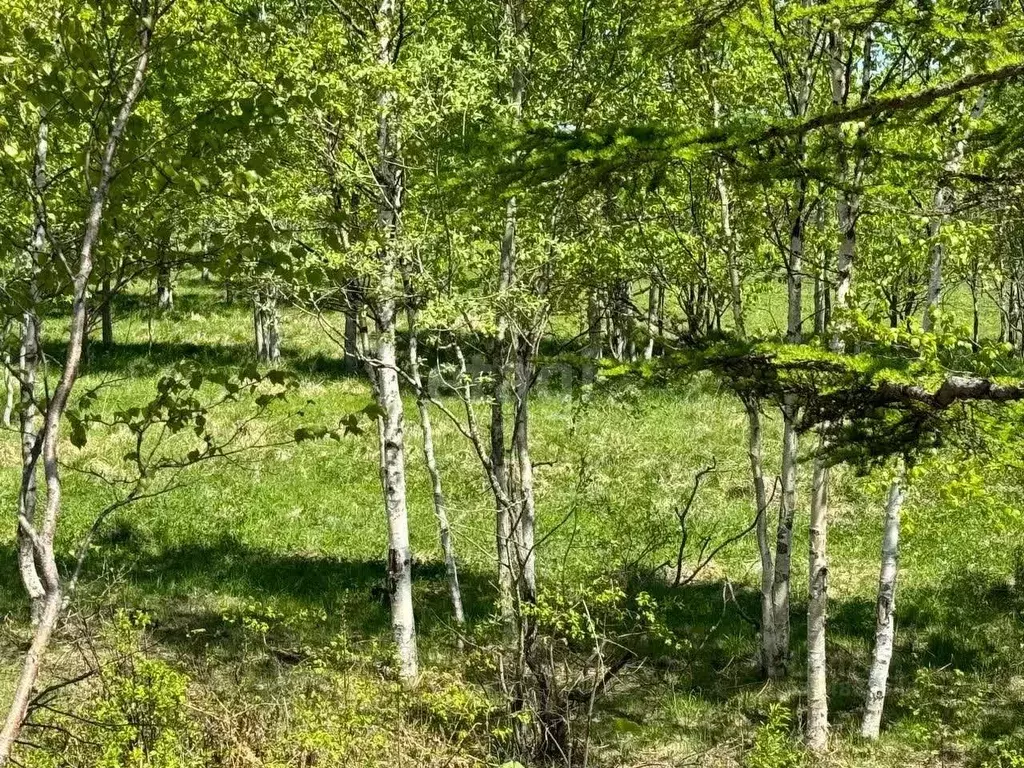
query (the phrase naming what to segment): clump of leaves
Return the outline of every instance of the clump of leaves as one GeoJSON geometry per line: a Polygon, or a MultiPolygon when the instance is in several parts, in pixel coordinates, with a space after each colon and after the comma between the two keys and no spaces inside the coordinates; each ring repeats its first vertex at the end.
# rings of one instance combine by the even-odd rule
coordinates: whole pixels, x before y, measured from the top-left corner
{"type": "Polygon", "coordinates": [[[743,765],[747,768],[800,768],[805,764],[804,753],[791,736],[791,714],[788,708],[776,702],[770,706],[764,723],[757,729],[752,746],[745,756],[743,765]]]}

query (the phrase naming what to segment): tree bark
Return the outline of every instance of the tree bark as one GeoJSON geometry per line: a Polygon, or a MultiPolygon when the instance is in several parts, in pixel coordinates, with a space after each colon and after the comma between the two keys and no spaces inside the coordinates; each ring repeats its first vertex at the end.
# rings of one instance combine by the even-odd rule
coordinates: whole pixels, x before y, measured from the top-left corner
{"type": "Polygon", "coordinates": [[[361,334],[360,329],[363,323],[362,312],[362,300],[360,288],[350,287],[346,289],[346,302],[344,312],[345,317],[344,340],[344,369],[348,374],[358,371],[363,354],[360,343],[361,334]]]}
{"type": "Polygon", "coordinates": [[[933,329],[942,295],[943,269],[945,258],[945,245],[941,240],[942,229],[953,210],[955,194],[953,183],[960,171],[964,160],[967,141],[971,131],[971,125],[981,116],[987,101],[987,91],[983,89],[978,95],[969,116],[969,123],[963,124],[966,105],[962,99],[958,104],[958,113],[953,129],[956,140],[944,163],[943,176],[936,190],[933,202],[933,213],[927,227],[927,235],[930,242],[930,256],[929,279],[924,314],[922,320],[922,328],[926,333],[933,329]]]}
{"type": "Polygon", "coordinates": [[[632,361],[631,347],[632,341],[632,309],[630,305],[630,282],[625,280],[618,280],[613,283],[609,304],[609,317],[610,325],[609,342],[611,355],[618,362],[632,361]]]}
{"type": "MultiPolygon", "coordinates": [[[[501,238],[497,289],[498,305],[491,363],[493,381],[490,434],[490,458],[492,474],[506,497],[510,496],[507,464],[504,417],[508,386],[510,359],[514,354],[509,341],[510,310],[508,293],[513,284],[517,258],[517,234],[518,212],[516,196],[511,196],[506,203],[504,231],[501,238]]],[[[515,579],[514,566],[515,530],[509,506],[496,497],[496,550],[498,566],[499,605],[504,620],[509,627],[513,621],[515,579]]],[[[522,120],[527,81],[516,48],[523,30],[523,19],[516,0],[506,0],[503,4],[503,13],[501,35],[509,68],[510,86],[508,104],[511,120],[516,123],[522,120]]]]}
{"type": "MultiPolygon", "coordinates": [[[[508,387],[510,346],[508,340],[507,294],[512,284],[516,257],[516,202],[513,197],[506,205],[505,229],[501,242],[497,292],[499,303],[496,320],[496,331],[491,352],[492,392],[490,429],[490,454],[491,470],[503,494],[508,496],[510,492],[506,459],[505,413],[508,387]]],[[[496,497],[495,537],[498,572],[499,609],[507,625],[513,621],[515,578],[513,564],[513,523],[509,506],[496,497]]]]}
{"type": "Polygon", "coordinates": [[[768,667],[769,674],[773,679],[787,675],[790,652],[790,609],[792,541],[796,504],[798,448],[798,434],[796,426],[798,411],[792,397],[787,396],[788,403],[783,407],[784,429],[782,451],[782,499],[776,537],[775,566],[773,575],[772,602],[774,613],[774,627],[776,642],[775,655],[768,667]]]}
{"type": "MultiPolygon", "coordinates": [[[[21,436],[22,479],[19,487],[17,531],[19,572],[25,589],[29,597],[33,624],[37,624],[43,613],[45,590],[36,562],[35,549],[26,529],[21,524],[21,519],[34,527],[37,504],[37,462],[39,447],[39,410],[36,389],[40,352],[40,323],[38,314],[40,258],[46,243],[46,223],[41,209],[37,212],[26,258],[28,277],[27,305],[22,317],[19,357],[19,424],[21,436]]],[[[34,183],[35,193],[41,197],[45,192],[47,184],[48,124],[44,116],[39,124],[35,154],[34,183]]]]}
{"type": "MultiPolygon", "coordinates": [[[[421,377],[418,344],[417,309],[410,303],[406,311],[409,334],[408,354],[412,381],[417,391],[417,406],[422,434],[424,459],[431,481],[434,510],[438,525],[441,550],[445,565],[449,591],[455,624],[460,628],[465,624],[465,616],[454,546],[440,472],[437,465],[429,407],[429,397],[421,377]]],[[[460,636],[459,641],[460,648],[463,641],[460,636]]]]}
{"type": "Polygon", "coordinates": [[[650,360],[654,358],[655,344],[658,333],[657,319],[658,315],[659,294],[660,288],[656,275],[652,274],[648,291],[648,303],[646,320],[647,322],[647,338],[643,356],[645,360],[650,360]]]}
{"type": "Polygon", "coordinates": [[[720,163],[716,170],[716,185],[719,197],[723,237],[726,253],[726,259],[730,283],[730,302],[736,334],[741,337],[745,336],[742,287],[738,257],[732,225],[731,210],[731,198],[723,167],[720,163]]]}
{"type": "Polygon", "coordinates": [[[16,386],[16,380],[10,369],[12,365],[11,356],[5,353],[1,364],[4,370],[3,376],[4,380],[4,402],[2,416],[0,416],[0,423],[5,427],[11,427],[14,410],[14,393],[16,386]]]}
{"type": "Polygon", "coordinates": [[[88,286],[93,267],[93,250],[98,239],[120,139],[144,86],[155,17],[150,14],[148,1],[143,0],[140,8],[139,51],[135,61],[132,79],[126,91],[105,143],[96,186],[92,189],[79,252],[77,270],[72,281],[73,291],[70,325],[64,367],[46,407],[43,422],[40,453],[33,452],[32,460],[23,473],[23,488],[27,477],[35,472],[36,459],[41,457],[47,490],[46,501],[41,528],[24,518],[19,521],[20,527],[32,543],[45,591],[43,606],[31,645],[23,661],[22,668],[0,736],[0,768],[11,761],[11,753],[21,731],[46,651],[63,606],[62,586],[56,559],[54,540],[62,504],[59,454],[60,428],[70,395],[79,375],[87,327],[88,286]]]}
{"type": "Polygon", "coordinates": [[[257,357],[261,362],[272,363],[279,361],[281,356],[280,341],[281,337],[280,324],[280,317],[277,306],[276,288],[272,287],[256,288],[254,295],[254,332],[257,357]]]}
{"type": "Polygon", "coordinates": [[[157,308],[162,311],[172,310],[174,303],[173,282],[173,278],[170,266],[162,257],[157,268],[156,288],[157,294],[157,308]]]}
{"type": "MultiPolygon", "coordinates": [[[[849,327],[848,314],[856,250],[857,225],[861,210],[861,190],[867,158],[866,143],[867,123],[858,128],[853,168],[850,172],[846,142],[841,127],[836,130],[838,172],[840,184],[837,194],[836,206],[839,231],[835,304],[839,319],[834,326],[829,348],[836,352],[842,352],[845,348],[844,334],[849,327]]],[[[839,29],[830,34],[830,57],[832,77],[833,107],[837,109],[846,105],[850,87],[839,29]]],[[[860,101],[864,104],[871,96],[873,73],[873,51],[874,37],[873,28],[869,25],[864,34],[861,75],[860,101]]]]}
{"type": "Polygon", "coordinates": [[[518,548],[518,577],[520,597],[524,603],[531,605],[535,603],[537,594],[535,548],[535,529],[536,509],[534,492],[533,468],[529,448],[529,400],[533,382],[533,356],[535,347],[532,339],[525,335],[519,339],[516,352],[516,395],[513,437],[513,447],[516,458],[517,480],[516,496],[518,500],[517,517],[513,524],[518,548]]]}
{"type": "Polygon", "coordinates": [[[820,453],[825,441],[823,436],[818,454],[814,460],[810,516],[808,620],[807,633],[808,648],[807,663],[807,717],[806,738],[808,747],[812,752],[821,753],[827,748],[829,731],[827,689],[826,640],[828,573],[827,545],[829,469],[820,453]]]}
{"type": "Polygon", "coordinates": [[[755,531],[761,566],[760,598],[761,606],[761,648],[759,661],[764,674],[770,678],[779,677],[781,673],[772,666],[777,663],[779,642],[776,633],[773,595],[774,567],[768,528],[768,502],[763,470],[762,429],[759,405],[755,399],[748,397],[743,399],[748,421],[748,455],[751,468],[756,503],[759,514],[755,531]]]}
{"type": "Polygon", "coordinates": [[[824,260],[823,258],[821,263],[815,271],[814,280],[814,334],[819,337],[825,335],[829,322],[828,312],[829,296],[829,291],[824,260]]]}
{"type": "Polygon", "coordinates": [[[905,494],[905,468],[902,461],[890,485],[885,513],[878,594],[876,605],[876,622],[875,639],[864,714],[861,727],[861,736],[870,739],[878,739],[887,689],[888,675],[894,648],[896,597],[899,555],[900,516],[905,494]]]}
{"type": "MultiPolygon", "coordinates": [[[[399,387],[396,347],[396,318],[397,294],[400,288],[398,241],[401,223],[404,189],[404,176],[397,109],[397,92],[384,86],[378,97],[377,155],[374,174],[378,195],[377,221],[382,241],[377,254],[377,283],[374,287],[373,305],[376,327],[374,374],[375,394],[381,414],[378,420],[381,460],[381,479],[389,531],[388,572],[392,628],[396,646],[399,678],[409,685],[418,678],[418,659],[412,591],[412,556],[408,528],[403,407],[399,387]]],[[[378,64],[385,71],[393,68],[399,32],[399,11],[394,0],[381,0],[376,19],[379,33],[378,64]]]]}

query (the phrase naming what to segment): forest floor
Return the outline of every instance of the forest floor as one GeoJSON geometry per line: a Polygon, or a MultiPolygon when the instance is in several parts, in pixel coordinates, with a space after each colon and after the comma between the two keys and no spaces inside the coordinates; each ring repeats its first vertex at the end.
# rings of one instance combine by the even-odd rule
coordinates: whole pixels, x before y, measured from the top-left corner
{"type": "MultiPolygon", "coordinates": [[[[498,765],[506,726],[490,712],[485,654],[473,648],[493,632],[493,505],[471,446],[440,414],[434,414],[438,458],[449,502],[470,626],[470,649],[457,653],[414,405],[407,403],[412,547],[416,553],[415,596],[424,685],[409,695],[388,681],[389,615],[382,594],[386,537],[374,433],[260,449],[192,469],[179,489],[120,510],[105,522],[89,556],[74,609],[50,658],[49,683],[85,670],[105,670],[40,706],[25,739],[61,753],[24,746],[20,758],[26,765],[115,765],[124,736],[95,724],[111,708],[152,718],[143,765],[324,766],[498,765]]],[[[690,558],[708,536],[713,546],[744,529],[754,518],[743,413],[736,400],[709,377],[664,386],[621,383],[586,392],[560,386],[560,373],[539,389],[532,418],[540,530],[539,566],[544,590],[579,595],[628,574],[632,587],[650,594],[671,640],[626,671],[598,702],[590,732],[592,766],[797,766],[807,762],[799,748],[807,510],[801,502],[796,529],[793,681],[766,686],[755,666],[758,564],[752,536],[725,548],[691,585],[673,589],[658,566],[675,558],[680,534],[675,512],[688,498],[697,471],[713,464],[692,505],[690,558]]],[[[870,746],[856,737],[871,644],[887,468],[862,476],[839,467],[833,475],[829,641],[830,705],[835,735],[830,763],[840,766],[1024,766],[1024,667],[1023,464],[950,450],[937,453],[915,471],[906,507],[898,602],[898,637],[882,741],[870,746]]],[[[156,315],[146,295],[121,297],[112,349],[94,343],[80,391],[99,387],[97,408],[110,410],[147,403],[162,372],[184,359],[227,371],[252,363],[249,307],[223,304],[212,288],[182,279],[172,312],[156,315]]],[[[298,376],[298,390],[252,429],[286,439],[297,423],[331,425],[369,404],[366,381],[342,372],[336,345],[312,317],[285,311],[283,368],[298,376]]],[[[67,560],[113,490],[82,469],[116,470],[122,439],[99,430],[82,449],[68,447],[61,547],[67,560]]],[[[1,694],[6,696],[27,637],[26,611],[10,534],[0,550],[1,694]]],[[[0,497],[14,510],[18,464],[14,432],[0,439],[0,497]]],[[[776,472],[780,425],[770,413],[766,431],[767,468],[776,472]]]]}

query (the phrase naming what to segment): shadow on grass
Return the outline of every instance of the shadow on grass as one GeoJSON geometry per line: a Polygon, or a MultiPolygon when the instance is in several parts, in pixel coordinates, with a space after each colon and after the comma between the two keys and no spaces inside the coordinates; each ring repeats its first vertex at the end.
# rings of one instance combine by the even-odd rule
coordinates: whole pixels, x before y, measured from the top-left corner
{"type": "MultiPolygon", "coordinates": [[[[886,723],[924,720],[996,739],[1018,731],[1024,724],[1021,697],[992,695],[1003,692],[1006,680],[1020,675],[1024,664],[1015,652],[1024,641],[1024,596],[1000,581],[967,572],[947,581],[940,589],[906,591],[898,604],[897,643],[891,667],[885,714],[886,723]]],[[[764,684],[755,662],[758,646],[755,618],[760,617],[759,591],[720,581],[699,582],[677,590],[656,579],[645,579],[634,586],[651,594],[658,602],[668,628],[685,643],[682,654],[654,646],[649,650],[650,668],[707,704],[744,706],[747,695],[760,691],[764,684]]],[[[832,601],[829,619],[829,705],[833,723],[855,728],[862,711],[875,627],[874,601],[856,598],[832,601]]],[[[794,601],[791,622],[792,655],[789,703],[797,717],[802,707],[806,651],[806,604],[794,601]]]]}
{"type": "MultiPolygon", "coordinates": [[[[251,546],[230,535],[159,550],[129,525],[117,525],[105,535],[89,569],[103,586],[114,573],[121,579],[114,592],[125,607],[150,613],[159,642],[202,659],[242,660],[255,638],[251,622],[266,623],[265,646],[284,663],[301,661],[305,649],[321,649],[341,634],[352,642],[379,641],[386,647],[391,632],[383,561],[354,559],[311,553],[284,553],[251,546]]],[[[1024,637],[1020,595],[1003,583],[964,573],[936,590],[909,590],[900,600],[898,642],[891,672],[886,722],[917,721],[925,709],[929,723],[943,723],[994,739],[1013,733],[1022,724],[1021,702],[1010,695],[982,705],[967,720],[952,677],[941,677],[954,668],[977,677],[970,690],[998,690],[999,682],[1021,673],[1005,647],[1017,648],[1024,637]],[[930,684],[921,684],[921,671],[939,676],[930,684]]],[[[611,691],[601,708],[628,710],[642,721],[658,710],[669,690],[681,690],[721,714],[738,710],[756,722],[762,702],[756,698],[763,684],[756,666],[757,634],[752,618],[759,615],[759,592],[723,581],[699,582],[677,590],[652,577],[634,580],[633,589],[647,591],[657,601],[663,621],[682,645],[670,648],[655,641],[635,647],[644,664],[644,684],[611,691]]],[[[874,606],[866,599],[834,600],[829,625],[830,707],[834,724],[852,730],[862,706],[874,625],[874,606]]],[[[430,647],[451,641],[450,611],[443,564],[427,561],[414,569],[418,631],[430,647]]],[[[468,619],[478,623],[493,614],[493,585],[488,574],[466,569],[461,574],[468,619]]],[[[793,605],[793,681],[781,689],[796,713],[800,709],[806,629],[803,604],[793,605]]],[[[0,608],[16,617],[25,611],[10,545],[0,555],[10,566],[0,571],[0,608]]],[[[111,600],[96,588],[88,600],[111,600]]],[[[706,732],[706,722],[691,725],[706,732]]]]}
{"type": "MultiPolygon", "coordinates": [[[[153,633],[160,642],[184,651],[239,661],[243,646],[252,642],[254,623],[267,625],[268,646],[322,648],[341,633],[353,643],[390,638],[390,616],[384,561],[351,559],[318,554],[284,553],[248,546],[231,535],[152,552],[130,525],[118,524],[97,542],[99,550],[90,558],[77,600],[86,613],[112,614],[119,607],[151,616],[153,633]]],[[[440,561],[414,564],[414,596],[418,634],[432,643],[446,643],[454,638],[445,567],[440,561]]],[[[9,544],[0,550],[0,558],[10,566],[0,570],[0,610],[20,625],[28,619],[27,602],[15,566],[15,550],[9,544]]],[[[467,620],[481,621],[492,613],[492,584],[481,574],[462,568],[460,578],[467,620]]],[[[61,569],[67,573],[71,562],[64,562],[61,569]]]]}
{"type": "MultiPolygon", "coordinates": [[[[220,344],[154,341],[155,342],[118,342],[107,347],[93,341],[85,368],[87,373],[137,377],[155,375],[183,361],[197,363],[210,370],[238,371],[256,360],[254,347],[248,344],[220,344]]],[[[364,374],[348,370],[341,356],[335,357],[322,354],[295,354],[287,345],[283,349],[282,358],[274,367],[303,376],[320,377],[331,379],[359,378],[364,374]]],[[[44,352],[49,359],[60,361],[63,357],[66,349],[60,344],[52,341],[44,344],[44,352]]]]}
{"type": "MultiPolygon", "coordinates": [[[[139,554],[130,532],[115,531],[118,540],[104,550],[96,568],[105,572],[120,563],[130,563],[123,577],[141,607],[154,615],[157,635],[165,642],[185,645],[222,643],[227,651],[238,642],[247,618],[266,622],[275,631],[307,644],[325,641],[341,632],[357,639],[387,638],[390,634],[390,617],[384,561],[358,560],[313,553],[283,553],[250,546],[229,535],[210,542],[200,542],[139,554]]],[[[451,634],[451,609],[444,563],[425,562],[413,566],[414,590],[418,632],[425,637],[451,634]]],[[[470,621],[481,620],[492,612],[491,586],[486,577],[464,568],[459,574],[467,616],[470,621]]]]}

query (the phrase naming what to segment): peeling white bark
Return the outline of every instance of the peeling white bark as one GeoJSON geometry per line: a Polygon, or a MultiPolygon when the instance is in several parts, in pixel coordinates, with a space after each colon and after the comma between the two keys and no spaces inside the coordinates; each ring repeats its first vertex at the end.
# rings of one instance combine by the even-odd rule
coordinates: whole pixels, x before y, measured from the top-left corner
{"type": "Polygon", "coordinates": [[[748,420],[748,455],[750,463],[757,507],[759,514],[755,531],[761,566],[760,598],[761,606],[761,643],[760,662],[762,670],[766,675],[774,676],[770,670],[777,657],[779,644],[775,627],[774,603],[773,598],[774,566],[768,528],[769,511],[763,469],[762,429],[758,402],[747,398],[744,402],[748,420]]]}
{"type": "Polygon", "coordinates": [[[894,647],[895,635],[896,588],[898,576],[900,516],[905,494],[905,468],[901,462],[890,485],[885,513],[881,555],[881,562],[876,610],[876,627],[872,661],[869,673],[865,710],[861,727],[861,736],[870,739],[878,739],[887,689],[888,675],[894,647]]]}
{"type": "MultiPolygon", "coordinates": [[[[391,620],[396,649],[399,678],[410,685],[418,678],[418,659],[412,589],[412,554],[409,540],[404,435],[404,414],[399,385],[396,348],[396,306],[400,288],[398,242],[404,194],[404,179],[397,109],[397,93],[385,86],[378,97],[377,155],[374,175],[377,188],[377,223],[382,238],[377,255],[376,283],[372,288],[372,307],[376,323],[374,388],[381,415],[378,421],[381,461],[381,480],[387,517],[389,541],[387,566],[391,607],[391,620]]],[[[377,13],[377,29],[379,33],[378,63],[382,69],[392,69],[399,30],[399,11],[394,0],[382,0],[377,13]]]]}
{"type": "Polygon", "coordinates": [[[417,311],[411,304],[406,310],[409,328],[409,361],[413,383],[417,391],[417,407],[420,421],[424,459],[431,481],[434,511],[438,524],[440,544],[445,566],[449,592],[455,624],[461,628],[466,622],[454,546],[440,471],[437,465],[429,407],[429,399],[422,380],[418,347],[417,311]]]}
{"type": "Polygon", "coordinates": [[[828,562],[827,555],[828,497],[829,470],[820,453],[824,443],[823,437],[813,466],[809,537],[809,582],[807,640],[808,644],[807,663],[807,715],[806,738],[808,747],[812,752],[821,753],[827,749],[829,731],[827,689],[826,629],[827,623],[828,562]]]}
{"type": "Polygon", "coordinates": [[[783,677],[787,674],[790,651],[790,612],[792,537],[796,506],[796,494],[798,455],[798,433],[796,427],[797,407],[789,397],[789,403],[783,408],[784,426],[782,453],[782,497],[776,537],[776,545],[772,592],[772,602],[774,614],[775,654],[768,664],[768,675],[773,678],[783,677]]]}
{"type": "Polygon", "coordinates": [[[41,457],[47,492],[41,527],[21,517],[19,526],[32,544],[45,593],[42,609],[31,645],[23,661],[22,667],[0,736],[0,768],[9,764],[13,748],[21,731],[47,648],[63,607],[62,583],[57,564],[54,541],[62,504],[59,452],[61,426],[71,393],[78,378],[86,339],[88,288],[94,262],[93,251],[98,240],[120,139],[142,91],[149,62],[154,18],[150,13],[149,2],[143,0],[140,9],[139,51],[134,64],[133,74],[107,138],[101,158],[96,186],[92,189],[73,281],[71,317],[64,367],[44,411],[40,453],[34,453],[22,479],[34,473],[37,460],[41,457]]]}

